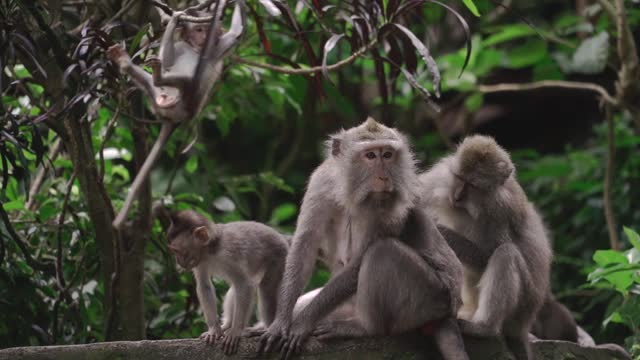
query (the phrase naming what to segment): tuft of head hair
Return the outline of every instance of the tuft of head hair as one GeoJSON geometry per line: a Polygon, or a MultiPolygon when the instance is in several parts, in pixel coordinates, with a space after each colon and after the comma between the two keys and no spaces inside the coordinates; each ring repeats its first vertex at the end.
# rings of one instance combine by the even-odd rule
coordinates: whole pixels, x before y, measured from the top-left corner
{"type": "Polygon", "coordinates": [[[502,148],[492,137],[481,135],[467,136],[458,147],[456,153],[458,160],[458,165],[459,175],[480,188],[489,189],[502,185],[514,171],[514,166],[507,151],[502,148]]]}
{"type": "Polygon", "coordinates": [[[203,226],[207,227],[211,222],[204,216],[192,210],[183,210],[171,214],[171,224],[167,232],[167,237],[169,240],[173,239],[182,234],[186,232],[190,232],[194,229],[198,227],[203,226]]]}
{"type": "Polygon", "coordinates": [[[405,137],[393,128],[388,127],[378,122],[373,117],[368,117],[364,122],[357,126],[346,130],[343,129],[337,133],[331,135],[325,145],[327,156],[331,156],[337,157],[348,152],[351,144],[355,143],[378,140],[387,140],[406,141],[405,137]]]}

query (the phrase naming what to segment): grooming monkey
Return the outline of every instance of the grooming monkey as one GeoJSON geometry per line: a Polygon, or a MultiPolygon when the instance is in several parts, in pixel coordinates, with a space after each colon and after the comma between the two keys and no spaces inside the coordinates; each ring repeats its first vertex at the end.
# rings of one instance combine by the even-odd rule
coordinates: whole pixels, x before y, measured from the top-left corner
{"type": "MultiPolygon", "coordinates": [[[[549,340],[558,340],[574,342],[584,347],[594,347],[610,351],[613,355],[623,359],[630,359],[629,355],[624,348],[616,344],[610,343],[596,345],[592,337],[581,327],[577,325],[569,309],[557,300],[549,290],[546,296],[545,301],[536,315],[530,331],[534,339],[549,340]]],[[[480,273],[485,270],[491,255],[488,251],[484,251],[475,244],[458,233],[442,225],[437,225],[438,229],[465,267],[468,272],[480,273]]]]}
{"type": "Polygon", "coordinates": [[[267,226],[256,222],[242,221],[223,224],[215,224],[196,212],[188,210],[171,213],[157,205],[153,212],[166,223],[170,223],[167,232],[170,250],[175,254],[177,262],[182,268],[193,271],[196,280],[198,297],[208,328],[200,337],[211,344],[221,337],[222,348],[227,355],[237,351],[240,338],[253,313],[255,293],[257,288],[260,325],[268,326],[274,319],[277,305],[279,285],[283,275],[288,245],[284,236],[267,226]],[[224,298],[222,324],[218,321],[216,292],[211,282],[212,276],[226,281],[231,286],[224,298]]]}
{"type": "Polygon", "coordinates": [[[421,176],[423,204],[439,224],[450,228],[470,241],[488,261],[484,267],[479,267],[468,245],[449,243],[464,266],[463,307],[458,316],[469,321],[461,321],[462,332],[478,336],[504,336],[511,350],[518,359],[532,359],[528,336],[532,324],[549,291],[549,276],[552,252],[543,222],[515,178],[513,165],[508,153],[489,137],[476,135],[468,137],[459,145],[455,154],[446,157],[421,176]]]}
{"type": "MultiPolygon", "coordinates": [[[[200,113],[221,73],[224,58],[238,41],[244,30],[243,0],[237,0],[235,6],[229,31],[221,35],[221,19],[227,0],[219,0],[215,6],[215,14],[210,25],[190,24],[183,25],[183,41],[175,42],[174,36],[182,11],[173,14],[163,35],[160,50],[160,59],[151,59],[150,64],[153,70],[153,75],[146,72],[139,66],[134,64],[122,45],[118,44],[111,46],[107,51],[107,55],[124,73],[129,75],[137,86],[150,98],[154,111],[163,121],[158,138],[132,184],[123,206],[113,222],[114,227],[119,229],[126,218],[143,182],[148,178],[150,172],[162,149],[177,126],[192,119],[200,113]]],[[[186,13],[193,14],[187,9],[186,13]]]]}
{"type": "Polygon", "coordinates": [[[455,317],[460,303],[459,293],[462,276],[461,265],[424,210],[417,206],[418,183],[413,156],[405,137],[394,129],[384,126],[370,118],[359,126],[333,135],[327,144],[327,158],[313,173],[303,200],[296,229],[287,259],[276,319],[261,338],[260,350],[268,351],[278,343],[283,344],[282,352],[287,358],[293,355],[313,332],[322,338],[393,334],[420,328],[427,324],[440,324],[435,331],[435,340],[446,359],[468,359],[455,317]],[[334,272],[328,283],[293,317],[294,306],[310,276],[319,248],[334,272]],[[338,319],[326,316],[354,296],[353,305],[355,310],[350,318],[338,319]]]}
{"type": "MultiPolygon", "coordinates": [[[[578,342],[578,334],[577,325],[570,311],[563,305],[555,299],[553,295],[549,292],[546,297],[545,301],[538,312],[531,328],[531,332],[536,338],[547,340],[561,340],[574,342],[578,342]]],[[[466,267],[468,272],[477,273],[482,273],[486,268],[490,259],[491,253],[482,249],[476,244],[472,242],[458,233],[442,225],[437,225],[438,229],[460,260],[466,267]]],[[[477,310],[475,309],[467,309],[468,313],[473,313],[477,310]]],[[[468,317],[467,313],[462,315],[468,317]]]]}

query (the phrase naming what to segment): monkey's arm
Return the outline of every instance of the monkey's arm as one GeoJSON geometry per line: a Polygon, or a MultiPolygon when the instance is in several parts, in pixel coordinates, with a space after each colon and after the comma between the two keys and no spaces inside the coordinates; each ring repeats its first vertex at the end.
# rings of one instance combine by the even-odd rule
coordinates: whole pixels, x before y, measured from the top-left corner
{"type": "MultiPolygon", "coordinates": [[[[175,61],[175,44],[174,35],[179,19],[181,12],[174,12],[168,23],[162,38],[160,46],[159,58],[160,58],[163,71],[173,66],[175,61]]],[[[162,84],[155,83],[156,86],[160,86],[162,84]]]]}
{"type": "Polygon", "coordinates": [[[455,253],[459,260],[464,264],[480,271],[485,269],[488,263],[490,255],[471,241],[460,234],[449,228],[442,225],[437,225],[438,230],[455,253]]]}
{"type": "Polygon", "coordinates": [[[293,322],[289,336],[283,346],[282,351],[285,359],[291,358],[294,354],[298,352],[301,346],[311,334],[315,327],[318,321],[329,313],[355,293],[357,289],[359,272],[365,250],[363,250],[356,258],[352,259],[344,269],[327,283],[320,292],[296,317],[293,322]]]}
{"type": "Polygon", "coordinates": [[[308,328],[313,328],[314,325],[355,293],[357,289],[359,271],[362,260],[362,254],[350,261],[344,269],[327,283],[316,297],[298,314],[294,320],[294,326],[299,323],[306,323],[308,328]]]}
{"type": "Polygon", "coordinates": [[[229,29],[218,41],[216,53],[217,57],[224,57],[229,50],[235,46],[238,40],[243,33],[245,29],[245,21],[244,4],[241,0],[236,3],[232,17],[231,25],[229,29]]]}
{"type": "Polygon", "coordinates": [[[409,246],[415,249],[428,265],[434,269],[445,287],[449,289],[450,300],[452,313],[455,314],[462,303],[460,295],[463,277],[462,265],[452,249],[447,244],[447,243],[426,211],[420,208],[414,208],[409,215],[405,229],[405,234],[403,237],[409,246]]]}
{"type": "Polygon", "coordinates": [[[203,336],[208,342],[214,342],[218,337],[222,335],[222,332],[218,318],[217,309],[217,301],[215,289],[211,282],[208,272],[204,269],[199,267],[193,270],[196,282],[196,289],[199,302],[204,315],[208,330],[203,336]]]}
{"type": "Polygon", "coordinates": [[[324,187],[331,183],[331,177],[321,165],[312,176],[303,200],[297,222],[296,228],[286,260],[285,270],[280,287],[275,320],[261,337],[258,353],[270,351],[289,331],[294,307],[312,273],[322,239],[327,234],[323,230],[328,229],[332,214],[338,213],[337,206],[328,199],[324,187]]]}

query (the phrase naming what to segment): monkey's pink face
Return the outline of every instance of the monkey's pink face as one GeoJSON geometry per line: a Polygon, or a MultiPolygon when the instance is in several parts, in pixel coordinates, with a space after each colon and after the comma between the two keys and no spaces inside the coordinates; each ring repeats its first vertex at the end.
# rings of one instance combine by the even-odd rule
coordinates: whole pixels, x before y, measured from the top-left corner
{"type": "Polygon", "coordinates": [[[481,203],[483,201],[482,197],[483,191],[460,175],[459,175],[452,171],[453,179],[450,196],[450,200],[453,207],[465,210],[472,218],[477,218],[478,214],[478,209],[475,204],[481,203]]]}
{"type": "Polygon", "coordinates": [[[201,251],[193,251],[193,246],[191,246],[191,249],[185,248],[185,246],[179,246],[182,244],[176,244],[176,241],[173,241],[169,246],[169,248],[174,254],[176,258],[176,262],[185,270],[190,270],[197,266],[200,263],[201,251]]]}
{"type": "Polygon", "coordinates": [[[370,186],[370,195],[375,199],[385,199],[390,198],[394,190],[394,187],[391,175],[391,165],[395,162],[396,154],[395,149],[387,146],[364,149],[361,153],[361,158],[368,170],[370,186]]]}
{"type": "Polygon", "coordinates": [[[174,107],[178,102],[179,94],[179,90],[175,88],[171,87],[160,87],[158,94],[155,99],[156,103],[158,107],[164,109],[168,109],[174,107]]]}
{"type": "Polygon", "coordinates": [[[202,50],[205,44],[209,26],[204,24],[196,24],[187,30],[187,41],[198,51],[202,50]]]}

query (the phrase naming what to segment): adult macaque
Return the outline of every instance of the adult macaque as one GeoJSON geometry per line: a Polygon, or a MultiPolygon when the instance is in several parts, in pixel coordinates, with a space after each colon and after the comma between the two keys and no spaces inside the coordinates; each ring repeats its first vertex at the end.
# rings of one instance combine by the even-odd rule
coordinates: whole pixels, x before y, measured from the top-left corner
{"type": "Polygon", "coordinates": [[[182,268],[193,271],[196,280],[198,297],[208,328],[200,337],[208,343],[213,343],[220,338],[224,352],[228,354],[236,353],[240,338],[253,313],[255,294],[257,288],[258,297],[260,326],[268,326],[274,320],[277,304],[278,292],[284,269],[288,245],[284,236],[266,225],[254,222],[245,221],[222,224],[215,224],[196,212],[188,210],[170,213],[162,208],[155,208],[153,212],[170,221],[167,234],[170,250],[175,254],[177,262],[182,268]],[[211,277],[222,279],[231,285],[224,298],[222,324],[218,319],[215,289],[211,282],[211,277]]]}
{"type": "Polygon", "coordinates": [[[276,319],[260,340],[266,352],[277,343],[283,343],[282,352],[287,358],[294,354],[314,330],[321,338],[395,334],[437,323],[435,334],[436,341],[446,359],[468,359],[454,316],[460,304],[459,292],[462,274],[461,264],[447,245],[424,210],[416,207],[418,184],[413,155],[404,136],[394,129],[384,126],[370,118],[362,125],[334,135],[328,143],[328,157],[312,175],[303,202],[287,262],[276,319]],[[292,320],[293,308],[312,270],[319,248],[331,264],[345,264],[292,320]],[[355,311],[350,319],[324,318],[353,295],[355,311]]]}
{"type": "Polygon", "coordinates": [[[208,99],[213,86],[220,77],[224,58],[238,41],[244,30],[243,0],[237,0],[235,6],[229,31],[221,35],[221,20],[227,0],[220,0],[215,6],[215,14],[210,25],[188,23],[183,26],[183,40],[175,43],[174,36],[182,12],[174,12],[162,38],[159,59],[153,59],[149,62],[153,70],[153,75],[146,72],[139,66],[134,64],[122,45],[113,45],[107,51],[108,57],[117,64],[122,72],[131,76],[134,82],[151,100],[152,106],[156,114],[163,122],[159,135],[150,152],[132,184],[123,206],[113,222],[114,228],[120,228],[126,217],[137,195],[142,184],[147,178],[162,149],[177,126],[192,119],[199,114],[208,99]]]}
{"type": "Polygon", "coordinates": [[[549,291],[549,276],[552,253],[546,230],[540,217],[515,178],[513,165],[508,153],[491,138],[484,136],[470,136],[462,142],[455,153],[439,161],[432,169],[420,176],[423,202],[437,223],[448,227],[460,234],[480,249],[479,253],[489,257],[486,265],[478,270],[479,262],[472,260],[475,253],[468,253],[469,246],[461,243],[451,245],[465,267],[463,298],[464,306],[459,315],[468,321],[461,321],[463,333],[479,336],[504,336],[511,350],[518,359],[532,359],[528,335],[532,324],[549,291]]]}
{"type": "MultiPolygon", "coordinates": [[[[545,340],[559,340],[575,342],[584,347],[595,347],[609,350],[624,359],[630,358],[623,348],[616,344],[604,344],[596,345],[592,337],[581,327],[577,325],[569,309],[561,303],[549,292],[546,297],[545,301],[536,316],[530,331],[533,338],[545,340]]],[[[481,273],[487,267],[491,254],[483,250],[474,243],[458,233],[442,225],[438,225],[437,228],[464,265],[467,272],[481,273]]],[[[477,307],[477,302],[471,311],[475,311],[477,307]]]]}

